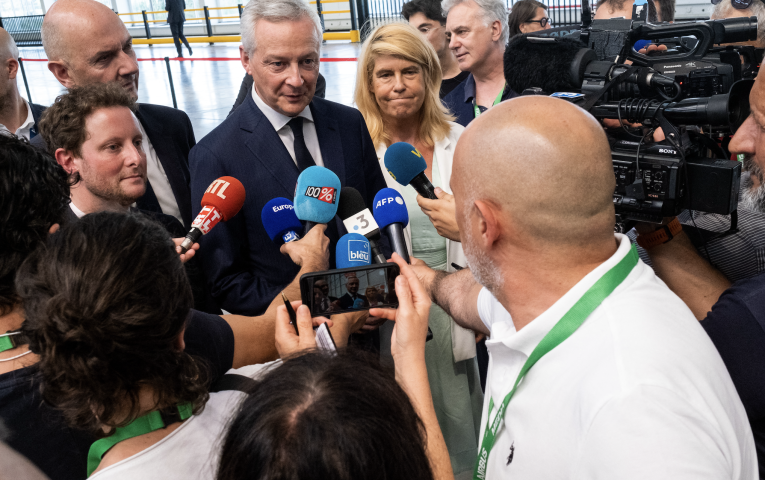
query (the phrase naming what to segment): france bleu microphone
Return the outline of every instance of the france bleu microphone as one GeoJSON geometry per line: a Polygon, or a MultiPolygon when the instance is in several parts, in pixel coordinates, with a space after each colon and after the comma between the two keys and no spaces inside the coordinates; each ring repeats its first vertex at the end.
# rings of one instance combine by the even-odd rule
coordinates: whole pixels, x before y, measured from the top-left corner
{"type": "Polygon", "coordinates": [[[227,221],[232,218],[241,210],[246,198],[244,187],[240,181],[232,177],[224,176],[213,181],[204,193],[201,203],[202,209],[193,222],[190,230],[181,245],[181,253],[186,253],[201,236],[207,234],[220,220],[227,221]]]}
{"type": "Polygon", "coordinates": [[[408,185],[412,185],[420,196],[431,199],[438,199],[435,194],[433,185],[424,173],[427,168],[426,161],[413,145],[405,142],[392,143],[384,155],[384,164],[393,179],[404,186],[408,185]]]}
{"type": "Polygon", "coordinates": [[[373,263],[386,263],[385,256],[381,253],[377,242],[380,240],[380,230],[372,214],[367,207],[362,196],[355,188],[346,186],[341,189],[341,196],[338,205],[338,215],[349,233],[357,233],[363,235],[369,240],[373,263]]]}
{"type": "Polygon", "coordinates": [[[370,265],[371,254],[369,241],[363,235],[355,233],[348,233],[340,238],[336,246],[336,266],[338,269],[370,265]]]}
{"type": "Polygon", "coordinates": [[[388,237],[391,243],[392,250],[397,253],[409,264],[410,260],[404,236],[403,229],[409,224],[409,218],[407,209],[403,198],[399,192],[391,188],[386,188],[379,191],[374,198],[374,216],[378,224],[388,237]]]}
{"type": "Polygon", "coordinates": [[[287,243],[300,239],[298,233],[303,227],[300,221],[295,213],[293,204],[289,199],[278,197],[269,201],[263,208],[261,214],[261,220],[264,227],[271,240],[277,243],[287,243]]]}
{"type": "Polygon", "coordinates": [[[337,211],[341,185],[340,181],[336,174],[327,168],[316,166],[312,166],[305,169],[298,178],[295,192],[294,205],[294,210],[298,218],[306,223],[304,231],[306,235],[315,224],[327,224],[333,219],[337,211]]]}

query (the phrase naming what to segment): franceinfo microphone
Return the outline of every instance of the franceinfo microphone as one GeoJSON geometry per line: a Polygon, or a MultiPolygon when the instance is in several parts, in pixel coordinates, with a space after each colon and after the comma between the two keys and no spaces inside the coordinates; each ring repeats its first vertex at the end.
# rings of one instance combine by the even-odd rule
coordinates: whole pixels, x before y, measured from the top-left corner
{"type": "Polygon", "coordinates": [[[362,235],[354,233],[348,233],[340,238],[336,246],[336,266],[338,269],[365,266],[370,264],[371,253],[369,241],[362,235]]]}
{"type": "Polygon", "coordinates": [[[433,185],[424,173],[427,168],[426,161],[413,145],[405,142],[392,143],[384,155],[384,164],[393,179],[404,186],[408,185],[412,185],[419,195],[431,199],[438,199],[435,194],[433,185]]]}
{"type": "Polygon", "coordinates": [[[181,253],[187,252],[201,236],[207,234],[220,220],[227,221],[234,217],[241,209],[245,201],[246,196],[244,187],[240,181],[232,177],[224,176],[213,181],[204,193],[201,203],[202,209],[193,222],[190,230],[181,245],[181,253]]]}
{"type": "Polygon", "coordinates": [[[338,209],[337,214],[342,220],[346,229],[350,233],[355,233],[363,235],[369,240],[372,256],[372,261],[379,264],[386,263],[386,259],[380,251],[378,243],[380,240],[380,231],[373,215],[366,206],[362,196],[355,188],[346,186],[341,189],[341,197],[338,203],[338,209]]]}
{"type": "Polygon", "coordinates": [[[271,240],[278,244],[287,243],[301,239],[297,231],[302,230],[303,226],[295,213],[293,204],[289,199],[278,197],[268,202],[263,208],[261,214],[261,220],[266,231],[271,240]]]}
{"type": "Polygon", "coordinates": [[[410,260],[404,236],[404,228],[409,224],[409,218],[407,209],[403,198],[399,192],[391,188],[386,188],[379,191],[374,198],[374,215],[380,227],[386,234],[390,240],[393,251],[397,253],[409,264],[410,260]]]}
{"type": "Polygon", "coordinates": [[[341,182],[335,173],[326,168],[318,166],[312,166],[305,169],[298,178],[295,192],[294,205],[294,212],[300,220],[305,222],[304,234],[308,233],[315,224],[327,224],[333,219],[337,211],[340,194],[341,182]]]}

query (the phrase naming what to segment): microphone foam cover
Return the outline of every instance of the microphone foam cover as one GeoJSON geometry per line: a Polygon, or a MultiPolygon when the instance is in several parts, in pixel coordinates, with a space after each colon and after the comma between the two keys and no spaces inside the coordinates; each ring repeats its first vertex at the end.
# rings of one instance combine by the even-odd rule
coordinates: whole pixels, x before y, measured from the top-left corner
{"type": "Polygon", "coordinates": [[[394,223],[399,223],[404,227],[408,226],[409,218],[407,208],[404,200],[401,194],[393,188],[384,188],[377,193],[374,199],[374,203],[373,214],[380,228],[383,228],[394,223]]]}
{"type": "Polygon", "coordinates": [[[343,220],[351,217],[367,208],[363,198],[356,188],[345,186],[347,187],[342,187],[341,192],[340,200],[338,203],[338,209],[337,214],[343,220]]]}
{"type": "Polygon", "coordinates": [[[282,244],[282,236],[289,231],[299,232],[304,228],[295,213],[293,203],[288,199],[282,197],[278,197],[269,201],[263,208],[261,214],[261,220],[266,231],[271,240],[282,244]]]}
{"type": "Polygon", "coordinates": [[[245,201],[246,196],[244,187],[240,181],[232,177],[225,176],[219,178],[212,182],[202,197],[201,206],[213,206],[219,211],[224,221],[227,221],[236,215],[242,207],[245,201]]]}
{"type": "Polygon", "coordinates": [[[298,178],[295,194],[294,206],[296,215],[300,220],[327,224],[333,219],[337,211],[341,185],[340,181],[336,174],[327,168],[316,166],[312,166],[305,169],[298,178]]]}
{"type": "Polygon", "coordinates": [[[336,246],[336,266],[338,269],[363,266],[371,264],[371,251],[369,241],[362,235],[355,233],[348,233],[340,238],[336,246]]]}
{"type": "Polygon", "coordinates": [[[404,142],[392,143],[384,155],[384,164],[393,179],[405,186],[409,184],[415,176],[425,171],[427,167],[425,160],[415,147],[408,143],[404,142]]]}

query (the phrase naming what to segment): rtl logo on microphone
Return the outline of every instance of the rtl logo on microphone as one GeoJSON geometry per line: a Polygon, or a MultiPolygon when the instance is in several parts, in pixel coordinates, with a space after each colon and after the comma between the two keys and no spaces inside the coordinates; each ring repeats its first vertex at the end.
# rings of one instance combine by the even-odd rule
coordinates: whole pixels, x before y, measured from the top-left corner
{"type": "Polygon", "coordinates": [[[216,208],[212,206],[205,206],[200,212],[192,224],[192,228],[197,227],[203,234],[207,234],[222,218],[222,217],[216,208]]]}
{"type": "Polygon", "coordinates": [[[215,179],[217,180],[213,181],[205,192],[206,193],[211,193],[215,194],[222,199],[226,199],[226,196],[224,194],[225,190],[230,186],[230,183],[224,180],[220,179],[215,179]]]}
{"type": "Polygon", "coordinates": [[[368,243],[362,240],[348,240],[348,247],[349,261],[361,261],[369,263],[370,262],[369,253],[367,247],[368,243]]]}
{"type": "Polygon", "coordinates": [[[305,193],[305,196],[318,199],[319,200],[330,204],[334,204],[336,199],[336,189],[332,187],[320,187],[308,186],[305,193]]]}

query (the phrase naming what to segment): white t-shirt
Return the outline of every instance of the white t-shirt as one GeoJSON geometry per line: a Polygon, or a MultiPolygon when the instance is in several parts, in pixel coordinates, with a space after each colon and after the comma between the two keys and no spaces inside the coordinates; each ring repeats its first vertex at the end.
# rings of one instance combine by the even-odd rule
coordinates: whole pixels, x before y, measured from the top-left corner
{"type": "MultiPolygon", "coordinates": [[[[212,393],[202,413],[189,418],[178,428],[162,440],[137,454],[110,466],[93,475],[88,479],[105,480],[123,480],[127,479],[158,480],[182,479],[187,480],[214,480],[218,465],[219,454],[229,421],[246,395],[238,391],[223,391],[212,393]]],[[[227,372],[255,378],[262,376],[268,369],[281,363],[277,361],[266,364],[249,366],[227,372]]]]}
{"type": "MultiPolygon", "coordinates": [[[[758,471],[755,448],[747,416],[728,373],[714,345],[685,304],[640,260],[630,274],[569,338],[538,361],[526,375],[508,406],[504,425],[488,458],[487,479],[511,478],[515,480],[562,479],[642,480],[677,479],[757,479],[758,471]]],[[[484,288],[478,298],[479,315],[492,333],[487,343],[490,359],[480,439],[486,428],[489,398],[494,400],[493,414],[510,391],[524,362],[542,338],[594,283],[629,252],[630,244],[626,236],[618,235],[619,247],[616,254],[589,274],[545,312],[517,332],[505,308],[484,288]]]]}

